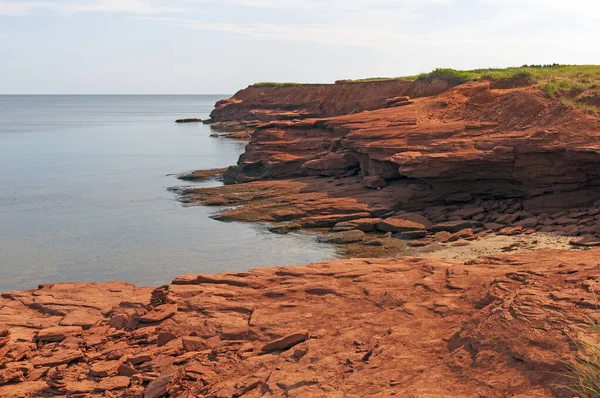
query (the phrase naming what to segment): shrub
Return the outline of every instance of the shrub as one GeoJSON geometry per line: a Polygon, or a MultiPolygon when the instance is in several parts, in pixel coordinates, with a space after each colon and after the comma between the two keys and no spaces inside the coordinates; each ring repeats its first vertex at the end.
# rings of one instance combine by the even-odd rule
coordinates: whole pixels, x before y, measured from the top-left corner
{"type": "Polygon", "coordinates": [[[429,83],[435,80],[441,80],[447,82],[451,86],[455,86],[466,82],[473,79],[474,76],[470,73],[465,71],[460,71],[449,68],[438,68],[433,71],[429,73],[418,75],[416,79],[418,81],[429,83]]]}

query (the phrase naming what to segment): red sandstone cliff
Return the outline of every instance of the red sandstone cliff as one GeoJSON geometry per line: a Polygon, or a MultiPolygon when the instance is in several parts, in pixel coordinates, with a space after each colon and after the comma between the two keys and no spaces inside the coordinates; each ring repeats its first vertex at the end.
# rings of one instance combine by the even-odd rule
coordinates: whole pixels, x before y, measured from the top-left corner
{"type": "Polygon", "coordinates": [[[409,105],[329,118],[315,118],[298,121],[275,121],[259,125],[237,167],[231,168],[225,177],[228,182],[246,182],[260,179],[311,176],[345,177],[356,175],[365,178],[365,182],[382,180],[381,185],[392,184],[391,190],[402,190],[398,208],[417,209],[457,198],[461,201],[514,198],[524,201],[527,210],[542,213],[590,205],[600,197],[600,129],[596,117],[586,115],[547,97],[534,86],[506,89],[493,89],[488,82],[463,84],[438,95],[414,99],[409,105]]]}
{"type": "Polygon", "coordinates": [[[390,105],[389,99],[408,95],[412,97],[435,94],[448,89],[447,83],[440,81],[429,83],[414,82],[399,79],[395,80],[356,82],[340,81],[333,84],[307,84],[276,86],[263,85],[251,86],[236,93],[233,97],[218,102],[210,116],[213,122],[238,122],[252,120],[264,121],[302,119],[309,117],[329,117],[349,114],[386,107],[390,105]]]}

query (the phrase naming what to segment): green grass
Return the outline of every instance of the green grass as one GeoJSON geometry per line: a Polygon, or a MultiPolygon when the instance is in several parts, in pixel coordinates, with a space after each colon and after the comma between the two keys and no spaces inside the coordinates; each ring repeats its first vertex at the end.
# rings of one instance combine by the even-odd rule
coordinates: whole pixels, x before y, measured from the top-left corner
{"type": "Polygon", "coordinates": [[[286,82],[260,82],[252,85],[251,87],[260,88],[264,88],[262,87],[268,88],[289,87],[297,86],[302,85],[302,83],[286,82]]]}
{"type": "Polygon", "coordinates": [[[578,357],[576,362],[571,367],[569,376],[571,380],[573,392],[577,393],[580,398],[596,398],[600,397],[600,324],[590,320],[589,325],[592,335],[590,339],[582,340],[576,342],[578,349],[578,357]]]}
{"type": "Polygon", "coordinates": [[[349,83],[360,83],[377,82],[394,81],[398,81],[407,80],[407,79],[400,77],[374,77],[370,78],[358,79],[354,79],[340,80],[336,81],[336,84],[349,83]]]}
{"type": "MultiPolygon", "coordinates": [[[[413,76],[399,77],[378,77],[350,80],[341,80],[335,83],[357,83],[405,80],[429,83],[435,80],[447,81],[451,87],[471,81],[479,81],[483,80],[494,81],[508,79],[526,80],[536,85],[551,98],[560,99],[564,105],[577,108],[588,114],[599,115],[598,107],[578,101],[575,97],[585,91],[593,90],[596,95],[600,96],[600,65],[571,65],[549,64],[547,65],[525,65],[518,67],[480,69],[468,70],[457,70],[449,68],[439,68],[430,72],[413,76]]],[[[251,87],[290,87],[300,85],[295,83],[260,82],[251,87]]]]}
{"type": "Polygon", "coordinates": [[[564,97],[560,99],[563,105],[580,109],[583,112],[590,115],[598,115],[599,110],[597,106],[592,105],[576,101],[575,99],[567,98],[568,97],[564,97]]]}

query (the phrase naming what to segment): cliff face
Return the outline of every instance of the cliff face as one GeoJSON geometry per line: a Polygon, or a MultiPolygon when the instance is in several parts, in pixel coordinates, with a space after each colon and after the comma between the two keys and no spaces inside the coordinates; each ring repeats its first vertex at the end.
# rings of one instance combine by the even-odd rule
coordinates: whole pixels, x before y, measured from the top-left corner
{"type": "Polygon", "coordinates": [[[341,81],[334,84],[307,84],[287,86],[251,86],[238,92],[230,99],[219,101],[210,116],[213,122],[220,122],[256,120],[262,121],[303,119],[309,117],[329,117],[354,113],[363,111],[383,108],[389,105],[388,100],[396,97],[408,95],[413,97],[440,92],[447,89],[447,84],[439,81],[431,84],[415,83],[405,80],[389,80],[385,81],[359,82],[347,82],[341,81]]]}
{"type": "Polygon", "coordinates": [[[543,213],[590,205],[600,198],[600,129],[596,118],[566,107],[556,100],[548,99],[534,86],[508,89],[494,89],[487,83],[469,83],[454,88],[437,95],[414,99],[401,106],[330,118],[313,118],[300,121],[273,121],[259,126],[236,167],[231,168],[226,175],[227,182],[244,182],[262,179],[313,176],[343,177],[358,176],[368,185],[373,182],[383,186],[387,184],[404,191],[404,200],[398,203],[399,208],[416,209],[446,202],[468,202],[475,199],[517,199],[524,202],[530,212],[543,213]]]}

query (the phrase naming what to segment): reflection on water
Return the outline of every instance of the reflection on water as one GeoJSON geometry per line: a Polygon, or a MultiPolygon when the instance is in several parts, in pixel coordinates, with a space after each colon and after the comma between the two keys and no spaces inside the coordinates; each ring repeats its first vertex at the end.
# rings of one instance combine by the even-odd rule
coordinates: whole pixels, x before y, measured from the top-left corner
{"type": "Polygon", "coordinates": [[[269,233],[259,226],[237,223],[222,223],[208,218],[216,209],[199,207],[183,208],[166,189],[182,183],[167,174],[193,169],[222,167],[235,163],[244,146],[243,142],[211,138],[209,128],[201,124],[174,124],[174,119],[182,117],[206,117],[219,96],[0,96],[0,270],[0,291],[34,288],[40,283],[83,280],[94,281],[121,280],[141,285],[162,284],[183,273],[238,272],[265,265],[302,264],[328,259],[336,255],[333,248],[315,243],[312,238],[302,235],[281,236],[269,233]]]}

